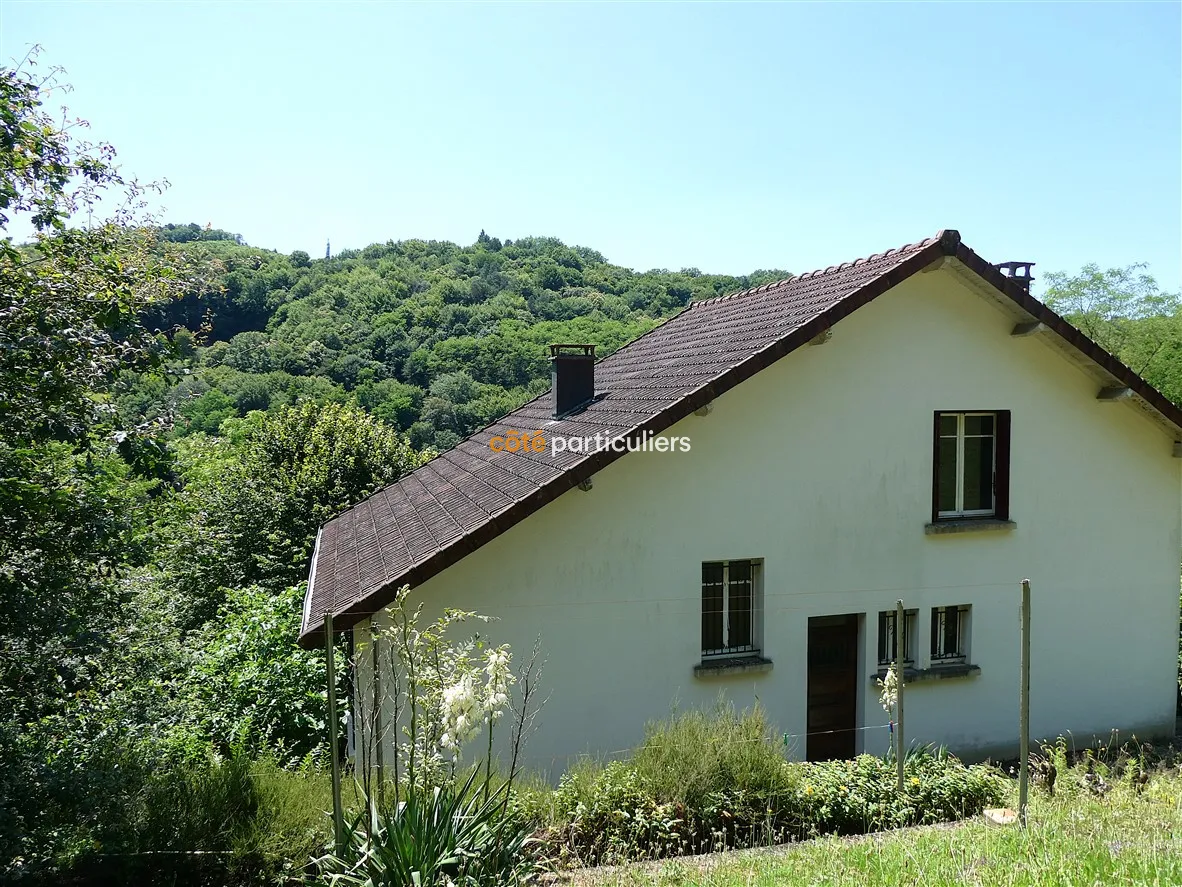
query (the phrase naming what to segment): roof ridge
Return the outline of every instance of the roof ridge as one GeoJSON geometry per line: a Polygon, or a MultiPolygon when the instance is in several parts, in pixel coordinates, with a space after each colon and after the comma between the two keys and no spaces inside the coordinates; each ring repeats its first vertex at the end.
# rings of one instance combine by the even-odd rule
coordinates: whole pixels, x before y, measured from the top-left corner
{"type": "Polygon", "coordinates": [[[823,268],[813,270],[772,282],[703,300],[693,302],[688,306],[692,309],[754,294],[767,292],[793,282],[801,280],[812,279],[885,258],[891,255],[899,255],[926,247],[940,241],[946,235],[943,229],[934,236],[918,242],[905,244],[902,246],[823,268]]]}

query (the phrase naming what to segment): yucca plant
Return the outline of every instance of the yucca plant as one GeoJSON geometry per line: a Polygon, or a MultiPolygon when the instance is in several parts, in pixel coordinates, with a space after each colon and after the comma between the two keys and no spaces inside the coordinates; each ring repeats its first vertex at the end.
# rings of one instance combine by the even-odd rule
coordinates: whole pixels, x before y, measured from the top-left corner
{"type": "Polygon", "coordinates": [[[480,887],[521,882],[536,866],[528,850],[531,828],[510,801],[521,744],[537,713],[537,648],[519,678],[510,669],[512,657],[507,645],[491,646],[482,634],[453,640],[450,631],[468,620],[488,621],[474,613],[451,610],[425,628],[420,622],[421,606],[409,612],[404,606],[409,589],[405,586],[388,612],[392,625],[371,635],[369,650],[355,650],[351,666],[374,664],[357,697],[359,722],[371,728],[358,745],[358,786],[365,805],[349,827],[343,841],[313,861],[324,882],[342,887],[480,887]],[[507,775],[502,779],[495,765],[493,738],[499,720],[512,710],[507,775]],[[464,765],[464,747],[482,738],[484,759],[464,765]],[[400,732],[403,742],[379,741],[382,729],[400,732]],[[381,752],[392,752],[393,778],[388,778],[381,752]],[[519,705],[509,705],[513,686],[520,685],[519,705]],[[385,678],[371,679],[383,659],[385,678]]]}
{"type": "Polygon", "coordinates": [[[363,812],[352,822],[346,844],[340,852],[329,852],[315,861],[327,882],[344,887],[434,887],[451,883],[463,885],[497,885],[514,883],[525,878],[531,865],[523,852],[529,840],[529,827],[508,812],[505,801],[508,782],[486,795],[477,779],[480,770],[473,770],[466,782],[408,791],[400,802],[378,811],[371,822],[369,813],[363,812]]]}

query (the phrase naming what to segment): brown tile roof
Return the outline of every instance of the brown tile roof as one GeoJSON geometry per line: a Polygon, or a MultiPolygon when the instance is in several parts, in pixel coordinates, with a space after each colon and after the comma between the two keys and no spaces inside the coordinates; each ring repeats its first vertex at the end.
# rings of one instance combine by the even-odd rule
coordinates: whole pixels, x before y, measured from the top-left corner
{"type": "Polygon", "coordinates": [[[420,584],[623,455],[607,449],[595,454],[492,452],[489,440],[510,430],[593,437],[597,432],[639,438],[645,432],[658,433],[819,334],[850,313],[939,258],[952,255],[1092,359],[1174,425],[1182,428],[1182,411],[1110,355],[964,246],[957,231],[946,230],[927,240],[719,298],[699,302],[596,364],[596,390],[605,394],[578,414],[554,422],[549,393],[538,397],[325,524],[318,535],[304,611],[300,642],[308,646],[321,640],[325,613],[332,611],[335,628],[346,628],[388,604],[398,586],[420,584]]]}

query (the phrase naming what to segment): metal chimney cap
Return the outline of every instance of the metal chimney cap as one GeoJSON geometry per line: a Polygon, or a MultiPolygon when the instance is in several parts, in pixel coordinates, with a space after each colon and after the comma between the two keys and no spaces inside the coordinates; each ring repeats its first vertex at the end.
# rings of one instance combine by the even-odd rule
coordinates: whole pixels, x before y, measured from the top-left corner
{"type": "Polygon", "coordinates": [[[1002,262],[995,266],[1004,274],[1008,272],[1007,276],[1016,277],[1032,277],[1030,271],[1036,263],[1032,262],[1016,261],[1002,262]]]}
{"type": "Polygon", "coordinates": [[[592,344],[581,344],[562,343],[549,345],[551,359],[563,357],[590,358],[594,360],[596,345],[592,344]]]}
{"type": "Polygon", "coordinates": [[[582,409],[595,398],[595,345],[558,343],[550,346],[551,377],[553,393],[553,418],[560,418],[582,409]]]}
{"type": "Polygon", "coordinates": [[[1018,287],[1022,292],[1029,293],[1031,283],[1035,280],[1031,273],[1031,269],[1035,263],[1018,261],[1002,262],[995,266],[1006,279],[1013,282],[1013,286],[1018,287]]]}

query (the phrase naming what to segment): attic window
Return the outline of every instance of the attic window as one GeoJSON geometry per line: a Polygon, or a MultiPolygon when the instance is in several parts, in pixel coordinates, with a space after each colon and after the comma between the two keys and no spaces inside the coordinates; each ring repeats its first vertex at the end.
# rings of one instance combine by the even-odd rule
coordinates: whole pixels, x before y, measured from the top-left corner
{"type": "Polygon", "coordinates": [[[1010,411],[966,411],[962,412],[935,412],[935,424],[933,465],[933,521],[947,520],[982,519],[1008,520],[1009,496],[1010,411]]]}

